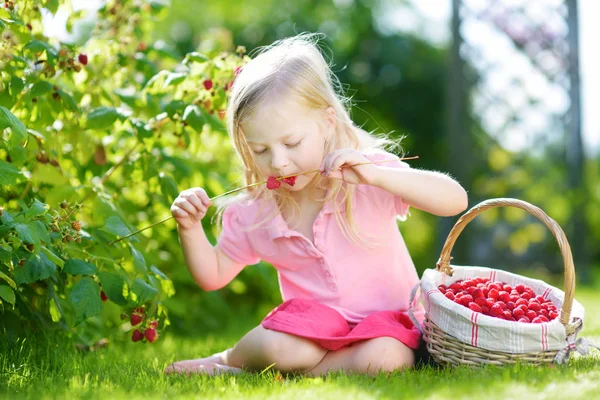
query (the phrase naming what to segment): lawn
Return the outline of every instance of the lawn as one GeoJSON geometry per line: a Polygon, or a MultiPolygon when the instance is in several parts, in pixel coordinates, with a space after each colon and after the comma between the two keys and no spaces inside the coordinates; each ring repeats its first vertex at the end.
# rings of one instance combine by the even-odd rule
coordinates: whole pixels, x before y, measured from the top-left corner
{"type": "MultiPolygon", "coordinates": [[[[215,377],[194,376],[188,377],[162,375],[162,369],[172,361],[208,355],[231,345],[258,321],[238,321],[225,331],[217,334],[199,334],[197,338],[181,337],[167,333],[155,344],[110,343],[106,348],[91,352],[78,352],[70,345],[60,342],[49,345],[26,340],[16,347],[7,347],[6,341],[0,345],[0,398],[13,399],[25,398],[48,399],[100,398],[105,399],[191,398],[212,399],[232,398],[327,399],[415,398],[422,399],[505,399],[509,398],[546,399],[600,399],[600,351],[594,349],[589,357],[574,356],[567,366],[526,366],[436,369],[430,367],[374,377],[332,374],[324,378],[285,377],[270,369],[262,373],[215,377]]],[[[586,308],[585,328],[581,335],[600,345],[600,297],[595,290],[578,288],[576,297],[586,308]]]]}

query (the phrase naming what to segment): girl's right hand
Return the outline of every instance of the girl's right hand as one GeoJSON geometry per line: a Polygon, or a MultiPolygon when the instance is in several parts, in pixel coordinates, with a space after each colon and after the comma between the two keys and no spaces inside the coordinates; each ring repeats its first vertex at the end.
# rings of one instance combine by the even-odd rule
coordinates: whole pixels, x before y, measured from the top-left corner
{"type": "Polygon", "coordinates": [[[182,229],[187,229],[201,227],[201,221],[206,214],[211,202],[205,190],[201,188],[191,188],[181,192],[177,198],[174,201],[170,209],[173,216],[182,229]]]}

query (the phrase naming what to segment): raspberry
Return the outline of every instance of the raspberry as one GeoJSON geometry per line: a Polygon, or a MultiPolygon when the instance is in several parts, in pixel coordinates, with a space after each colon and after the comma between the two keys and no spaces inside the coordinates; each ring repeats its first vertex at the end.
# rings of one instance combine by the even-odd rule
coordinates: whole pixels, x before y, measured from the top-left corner
{"type": "Polygon", "coordinates": [[[506,305],[509,310],[513,311],[515,307],[515,306],[514,302],[510,301],[509,301],[505,303],[507,304],[506,305]]]}
{"type": "Polygon", "coordinates": [[[474,299],[481,298],[483,298],[483,291],[479,288],[475,288],[472,292],[471,294],[474,299]]]}
{"type": "Polygon", "coordinates": [[[508,320],[513,319],[512,313],[508,310],[504,310],[503,313],[503,315],[504,319],[508,320]]]}
{"type": "Polygon", "coordinates": [[[438,288],[441,292],[445,293],[448,289],[447,286],[442,284],[443,285],[439,285],[438,288]]]}
{"type": "Polygon", "coordinates": [[[296,176],[292,176],[292,177],[283,178],[280,180],[287,184],[291,186],[294,186],[296,178],[296,176]]]}
{"type": "Polygon", "coordinates": [[[462,296],[461,300],[461,304],[462,304],[468,307],[471,302],[473,302],[473,298],[471,295],[467,294],[463,296],[462,296]]]}
{"type": "Polygon", "coordinates": [[[86,54],[79,54],[78,59],[79,62],[83,65],[87,65],[88,63],[88,58],[86,54]]]}
{"type": "Polygon", "coordinates": [[[149,326],[152,328],[156,328],[158,325],[158,321],[156,320],[152,320],[151,322],[150,320],[149,326]]]}
{"type": "Polygon", "coordinates": [[[543,303],[547,301],[546,300],[543,296],[539,295],[535,297],[536,301],[537,299],[539,303],[543,303]]]}
{"type": "Polygon", "coordinates": [[[269,190],[273,190],[278,188],[281,186],[281,182],[276,179],[275,177],[271,176],[270,175],[267,181],[267,187],[269,190]]]}
{"type": "Polygon", "coordinates": [[[139,330],[137,329],[133,332],[132,337],[132,341],[135,342],[142,340],[144,338],[144,334],[139,330]]]}
{"type": "Polygon", "coordinates": [[[515,286],[515,291],[516,289],[518,293],[521,294],[525,291],[525,286],[523,284],[519,284],[515,286]]]}
{"type": "Polygon", "coordinates": [[[480,306],[476,303],[474,302],[470,302],[468,305],[468,306],[472,311],[477,312],[482,312],[482,310],[480,306]]]}
{"type": "Polygon", "coordinates": [[[529,323],[531,322],[529,318],[525,316],[518,318],[518,322],[525,323],[529,323]]]}
{"type": "Polygon", "coordinates": [[[541,323],[546,322],[542,320],[542,317],[538,317],[540,316],[533,318],[531,322],[534,323],[541,323]]]}
{"type": "Polygon", "coordinates": [[[486,306],[481,306],[482,312],[483,314],[488,315],[490,314],[490,308],[486,306]]]}
{"type": "Polygon", "coordinates": [[[529,310],[528,310],[525,315],[531,320],[532,320],[537,317],[537,313],[535,311],[529,310]]]}
{"type": "Polygon", "coordinates": [[[143,316],[137,313],[133,313],[130,318],[131,325],[134,326],[138,325],[139,324],[143,321],[143,316]]]}
{"type": "Polygon", "coordinates": [[[459,291],[463,289],[462,285],[458,282],[457,282],[450,284],[450,289],[454,290],[455,292],[459,291]]]}
{"type": "Polygon", "coordinates": [[[532,293],[528,291],[523,291],[525,292],[521,293],[521,298],[528,300],[532,298],[532,293]]]}
{"type": "Polygon", "coordinates": [[[213,86],[213,84],[212,80],[208,79],[207,79],[203,81],[203,85],[206,90],[210,90],[213,86]]]}
{"type": "Polygon", "coordinates": [[[554,311],[549,311],[549,316],[547,317],[551,320],[556,319],[558,316],[559,315],[558,312],[554,311]]]}
{"type": "Polygon", "coordinates": [[[521,309],[519,308],[515,308],[512,313],[515,318],[520,319],[520,318],[525,316],[525,312],[521,309]]]}
{"type": "Polygon", "coordinates": [[[158,336],[156,332],[155,328],[150,327],[145,330],[144,335],[149,342],[151,343],[157,340],[158,336]]]}
{"type": "Polygon", "coordinates": [[[483,297],[478,297],[474,299],[474,302],[480,306],[480,307],[487,306],[487,300],[483,297]]]}
{"type": "Polygon", "coordinates": [[[73,221],[71,224],[72,228],[77,231],[80,231],[81,229],[81,225],[80,221],[73,221]]]}
{"type": "Polygon", "coordinates": [[[501,307],[498,304],[494,304],[491,308],[490,306],[490,315],[491,315],[495,317],[499,317],[503,315],[503,311],[501,307]]]}
{"type": "Polygon", "coordinates": [[[498,299],[506,303],[506,302],[510,301],[510,296],[509,292],[504,291],[500,291],[498,297],[498,299]]]}
{"type": "Polygon", "coordinates": [[[499,291],[497,289],[493,288],[489,290],[488,297],[494,299],[494,300],[498,299],[499,293],[499,291]]]}
{"type": "Polygon", "coordinates": [[[526,306],[530,303],[525,299],[520,298],[520,299],[515,302],[515,305],[517,306],[524,305],[526,306]]]}
{"type": "Polygon", "coordinates": [[[105,302],[109,299],[108,298],[104,291],[102,290],[100,294],[101,298],[102,301],[105,302]]]}
{"type": "Polygon", "coordinates": [[[455,300],[455,298],[454,294],[450,291],[449,291],[445,293],[445,297],[446,297],[450,300],[455,300]]]}
{"type": "Polygon", "coordinates": [[[529,309],[537,312],[541,310],[539,303],[535,302],[530,302],[528,306],[529,309]]]}

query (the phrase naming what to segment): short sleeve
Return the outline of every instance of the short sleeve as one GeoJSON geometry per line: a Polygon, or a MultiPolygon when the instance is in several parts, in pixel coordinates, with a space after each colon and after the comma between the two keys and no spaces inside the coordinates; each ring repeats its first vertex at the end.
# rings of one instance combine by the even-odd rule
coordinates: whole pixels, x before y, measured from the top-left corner
{"type": "Polygon", "coordinates": [[[217,243],[217,247],[228,257],[234,261],[247,265],[256,264],[261,260],[256,254],[249,240],[248,232],[244,229],[245,225],[239,214],[239,206],[232,204],[225,209],[222,219],[222,231],[217,243]]]}
{"type": "MultiPolygon", "coordinates": [[[[365,157],[371,161],[392,160],[394,161],[384,162],[377,164],[389,168],[411,168],[407,163],[403,162],[395,155],[388,153],[384,151],[374,151],[374,152],[365,154],[365,157]]],[[[395,214],[400,217],[401,220],[405,220],[408,214],[409,209],[409,205],[405,202],[401,196],[396,196],[388,192],[383,191],[390,196],[393,203],[394,209],[395,214]]]]}

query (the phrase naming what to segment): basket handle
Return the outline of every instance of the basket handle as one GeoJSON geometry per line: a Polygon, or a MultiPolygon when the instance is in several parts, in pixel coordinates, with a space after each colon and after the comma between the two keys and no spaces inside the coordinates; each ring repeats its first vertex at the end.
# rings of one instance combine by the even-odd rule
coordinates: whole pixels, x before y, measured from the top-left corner
{"type": "Polygon", "coordinates": [[[456,240],[467,224],[473,220],[477,215],[490,208],[510,206],[522,209],[532,214],[544,223],[552,233],[556,239],[560,248],[564,264],[564,287],[565,295],[562,308],[560,314],[560,321],[565,327],[569,323],[575,288],[575,273],[573,260],[570,246],[564,233],[560,226],[551,218],[539,208],[531,204],[524,201],[512,198],[498,198],[486,200],[476,205],[462,215],[451,230],[446,240],[442,249],[441,254],[436,266],[436,270],[444,272],[449,275],[452,275],[452,269],[450,268],[451,252],[456,240]]]}

